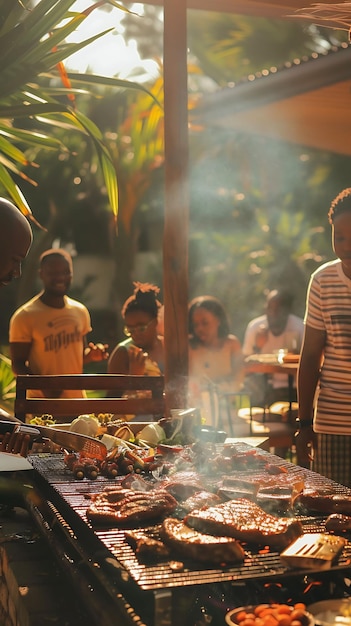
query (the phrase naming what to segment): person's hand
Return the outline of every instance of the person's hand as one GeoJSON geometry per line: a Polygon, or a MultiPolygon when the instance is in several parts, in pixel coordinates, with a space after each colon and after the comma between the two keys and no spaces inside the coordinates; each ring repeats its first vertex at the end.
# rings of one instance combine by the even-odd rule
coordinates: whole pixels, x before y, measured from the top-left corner
{"type": "Polygon", "coordinates": [[[295,436],[295,440],[297,460],[298,465],[305,468],[310,469],[312,458],[313,452],[316,448],[317,438],[311,426],[297,431],[295,436]]]}
{"type": "Polygon", "coordinates": [[[84,349],[84,359],[85,363],[96,362],[108,359],[109,355],[108,350],[108,344],[104,344],[100,343],[94,344],[93,342],[89,342],[88,346],[84,349]]]}
{"type": "Polygon", "coordinates": [[[20,432],[8,432],[0,436],[0,451],[9,453],[18,454],[24,457],[26,457],[28,454],[31,439],[29,434],[25,434],[20,432]]]}
{"type": "Polygon", "coordinates": [[[145,363],[148,356],[147,352],[144,352],[142,348],[136,346],[129,350],[129,373],[132,375],[144,375],[145,371],[145,363]]]}

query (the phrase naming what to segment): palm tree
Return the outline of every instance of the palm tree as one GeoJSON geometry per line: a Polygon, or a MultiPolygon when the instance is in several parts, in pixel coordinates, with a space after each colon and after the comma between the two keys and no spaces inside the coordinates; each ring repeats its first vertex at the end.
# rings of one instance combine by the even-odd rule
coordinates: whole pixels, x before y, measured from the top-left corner
{"type": "Polygon", "coordinates": [[[26,150],[33,145],[47,150],[63,149],[61,141],[52,135],[52,128],[59,127],[82,134],[92,142],[104,178],[110,205],[116,217],[118,212],[118,194],[115,168],[109,151],[97,126],[76,107],[75,93],[81,92],[89,93],[92,84],[101,84],[113,87],[147,90],[136,83],[91,75],[67,74],[62,61],[105,34],[109,29],[79,43],[67,43],[66,38],[96,9],[104,5],[110,5],[121,10],[126,10],[114,0],[101,0],[86,8],[83,12],[75,12],[70,10],[75,0],[42,0],[32,3],[28,0],[0,0],[0,47],[2,51],[2,61],[0,71],[0,183],[22,212],[34,219],[28,204],[16,180],[25,180],[35,184],[29,169],[33,171],[36,164],[28,160],[26,150]],[[24,120],[30,120],[30,126],[24,129],[24,120]]]}

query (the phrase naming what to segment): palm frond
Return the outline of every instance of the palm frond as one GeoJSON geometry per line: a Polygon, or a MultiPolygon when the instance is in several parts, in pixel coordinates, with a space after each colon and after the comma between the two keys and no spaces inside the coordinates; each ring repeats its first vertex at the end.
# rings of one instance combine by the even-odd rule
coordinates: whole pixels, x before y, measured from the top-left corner
{"type": "Polygon", "coordinates": [[[100,130],[93,122],[69,105],[69,99],[74,100],[74,94],[82,91],[80,85],[84,84],[84,93],[91,94],[91,85],[99,85],[123,89],[137,89],[149,95],[156,102],[155,96],[142,86],[134,82],[91,75],[67,74],[68,79],[61,88],[57,88],[57,80],[63,81],[57,68],[67,57],[89,45],[113,29],[109,28],[77,43],[67,43],[66,38],[76,30],[93,11],[104,4],[108,4],[120,10],[131,12],[114,0],[99,0],[87,6],[85,10],[79,12],[71,10],[75,0],[39,0],[33,7],[27,8],[23,2],[0,0],[0,48],[2,52],[2,61],[0,69],[0,138],[0,182],[11,198],[24,213],[32,217],[29,207],[12,176],[19,173],[19,167],[27,164],[26,148],[35,145],[44,149],[62,149],[62,144],[50,135],[50,130],[59,127],[82,133],[90,138],[96,150],[114,216],[118,216],[118,196],[117,179],[113,161],[100,130]],[[18,121],[24,118],[36,122],[40,126],[31,130],[18,130],[18,121]],[[39,85],[40,81],[49,77],[57,79],[55,87],[51,84],[46,88],[39,85]],[[48,132],[40,132],[41,124],[46,124],[48,132]],[[68,105],[62,103],[63,94],[68,98],[68,105]]]}

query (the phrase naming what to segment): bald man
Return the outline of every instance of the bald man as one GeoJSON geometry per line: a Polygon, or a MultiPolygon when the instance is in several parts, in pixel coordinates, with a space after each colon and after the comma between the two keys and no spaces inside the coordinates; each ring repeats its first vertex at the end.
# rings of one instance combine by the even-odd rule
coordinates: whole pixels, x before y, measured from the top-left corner
{"type": "Polygon", "coordinates": [[[32,242],[32,233],[31,228],[27,220],[17,207],[8,200],[4,198],[0,198],[0,286],[4,286],[10,283],[12,279],[20,277],[21,273],[21,264],[27,255],[32,242]]]}
{"type": "MultiPolygon", "coordinates": [[[[20,277],[21,273],[21,264],[27,255],[32,242],[32,233],[31,228],[27,220],[17,207],[7,199],[0,197],[0,288],[10,283],[12,279],[20,277]]],[[[0,440],[0,451],[11,452],[15,452],[19,451],[25,457],[28,450],[28,441],[19,441],[23,435],[19,434],[11,437],[3,436],[0,440]]],[[[9,415],[0,408],[0,419],[6,419],[9,415]]]]}

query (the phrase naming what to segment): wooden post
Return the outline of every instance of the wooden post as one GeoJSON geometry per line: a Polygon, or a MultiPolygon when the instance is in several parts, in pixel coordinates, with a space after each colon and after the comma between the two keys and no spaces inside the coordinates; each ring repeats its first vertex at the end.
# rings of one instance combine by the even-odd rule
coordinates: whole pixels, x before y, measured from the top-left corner
{"type": "Polygon", "coordinates": [[[187,64],[186,0],[164,0],[164,98],[165,120],[165,209],[163,251],[163,274],[165,317],[164,321],[165,331],[165,377],[166,411],[172,408],[185,408],[187,404],[188,348],[188,326],[187,319],[188,297],[188,240],[189,218],[188,175],[188,111],[187,64]]]}

